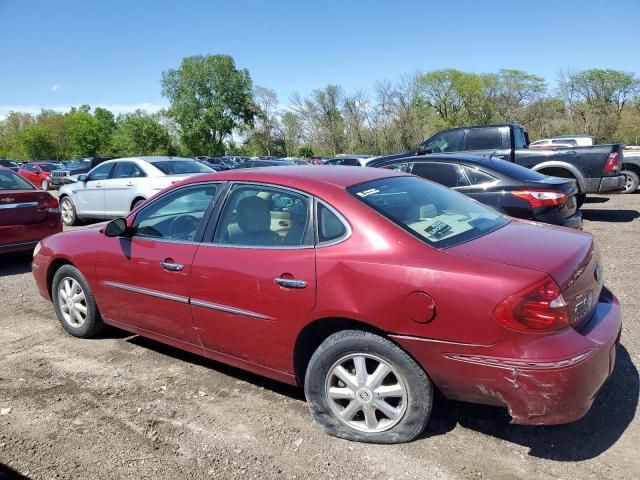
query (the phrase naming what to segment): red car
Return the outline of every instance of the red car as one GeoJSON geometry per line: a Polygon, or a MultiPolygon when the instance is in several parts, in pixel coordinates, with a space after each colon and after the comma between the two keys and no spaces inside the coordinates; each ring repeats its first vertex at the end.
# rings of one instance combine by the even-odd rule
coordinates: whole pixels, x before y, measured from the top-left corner
{"type": "Polygon", "coordinates": [[[0,167],[0,253],[12,252],[33,249],[40,240],[48,236],[63,231],[57,199],[48,193],[37,189],[31,184],[8,168],[0,167]]]}
{"type": "Polygon", "coordinates": [[[18,174],[43,190],[48,190],[51,185],[55,182],[51,176],[53,171],[65,170],[63,164],[52,162],[44,162],[40,161],[38,162],[32,162],[21,164],[18,170],[18,174]]]}
{"type": "Polygon", "coordinates": [[[583,416],[612,370],[621,328],[620,306],[615,296],[603,286],[599,255],[590,234],[509,218],[444,187],[401,172],[353,167],[272,167],[264,169],[235,170],[195,177],[168,188],[122,219],[42,240],[33,261],[33,273],[41,295],[50,300],[64,328],[72,335],[89,338],[107,324],[291,384],[303,385],[313,417],[330,434],[353,440],[386,443],[409,441],[422,431],[431,413],[434,385],[449,398],[507,407],[515,424],[552,424],[570,422],[583,416]]]}

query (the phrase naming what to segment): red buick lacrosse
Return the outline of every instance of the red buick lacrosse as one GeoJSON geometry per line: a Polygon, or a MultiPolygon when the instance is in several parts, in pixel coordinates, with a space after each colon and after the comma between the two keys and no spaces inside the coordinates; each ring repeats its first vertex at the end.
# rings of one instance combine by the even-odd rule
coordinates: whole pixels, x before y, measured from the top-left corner
{"type": "Polygon", "coordinates": [[[618,299],[603,285],[603,273],[591,234],[509,218],[449,189],[410,175],[383,169],[320,167],[273,167],[202,175],[171,186],[137,208],[128,217],[47,238],[38,243],[32,269],[41,295],[51,300],[61,324],[72,336],[89,337],[110,325],[290,384],[302,384],[313,417],[329,434],[357,441],[391,443],[410,441],[423,430],[430,416],[435,387],[447,398],[506,407],[515,424],[554,424],[574,421],[584,415],[613,368],[622,325],[618,299]]]}

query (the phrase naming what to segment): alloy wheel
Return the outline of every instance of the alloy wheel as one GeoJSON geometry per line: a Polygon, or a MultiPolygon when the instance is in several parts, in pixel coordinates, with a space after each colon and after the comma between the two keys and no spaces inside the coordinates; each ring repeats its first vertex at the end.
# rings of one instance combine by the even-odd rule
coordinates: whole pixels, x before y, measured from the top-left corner
{"type": "Polygon", "coordinates": [[[361,353],[346,356],[337,361],[331,368],[327,376],[325,389],[328,402],[333,412],[338,419],[350,427],[363,432],[372,433],[385,431],[393,427],[401,420],[407,409],[407,390],[402,379],[396,370],[388,363],[377,356],[361,353]]]}
{"type": "Polygon", "coordinates": [[[65,224],[69,224],[72,222],[73,218],[73,207],[70,202],[69,200],[63,200],[60,206],[62,219],[65,224]]]}
{"type": "Polygon", "coordinates": [[[87,304],[85,294],[81,286],[78,281],[71,277],[64,277],[58,286],[58,302],[64,321],[73,328],[78,328],[83,326],[87,317],[87,304]]]}

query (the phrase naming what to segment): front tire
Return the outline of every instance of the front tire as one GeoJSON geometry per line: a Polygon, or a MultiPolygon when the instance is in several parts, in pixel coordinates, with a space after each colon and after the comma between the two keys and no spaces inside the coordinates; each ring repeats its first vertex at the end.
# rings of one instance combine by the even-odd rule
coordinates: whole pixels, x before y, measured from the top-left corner
{"type": "Polygon", "coordinates": [[[429,418],[433,401],[433,389],[431,381],[425,372],[410,356],[389,340],[373,333],[355,330],[346,330],[331,335],[319,346],[312,356],[305,375],[305,393],[312,415],[328,434],[353,441],[390,444],[411,441],[423,431],[429,418]]]}
{"type": "Polygon", "coordinates": [[[60,202],[61,217],[64,225],[71,226],[75,225],[78,221],[77,217],[77,213],[74,205],[72,201],[69,197],[64,197],[60,202]]]}
{"type": "Polygon", "coordinates": [[[625,176],[625,186],[621,193],[625,194],[629,193],[633,193],[637,190],[640,183],[640,176],[635,172],[631,170],[622,170],[622,172],[625,176]]]}
{"type": "Polygon", "coordinates": [[[102,320],[90,287],[81,272],[76,268],[70,265],[64,265],[55,273],[52,284],[52,297],[55,311],[62,326],[71,335],[82,338],[89,338],[94,336],[102,330],[105,326],[102,320]]]}

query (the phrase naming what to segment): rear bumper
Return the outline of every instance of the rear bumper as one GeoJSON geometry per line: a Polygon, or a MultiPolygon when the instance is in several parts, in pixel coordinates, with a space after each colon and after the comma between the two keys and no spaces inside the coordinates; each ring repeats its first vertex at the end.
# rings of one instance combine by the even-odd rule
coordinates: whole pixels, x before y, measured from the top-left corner
{"type": "Polygon", "coordinates": [[[570,228],[582,230],[583,224],[582,214],[580,210],[577,210],[574,214],[568,217],[563,217],[559,212],[555,212],[551,214],[540,214],[536,215],[535,220],[541,222],[565,227],[570,228]]]}
{"type": "Polygon", "coordinates": [[[62,225],[60,219],[60,213],[56,214],[50,213],[46,221],[33,224],[23,225],[18,225],[0,226],[0,253],[5,253],[32,250],[40,240],[48,236],[58,233],[62,231],[62,225]]]}
{"type": "Polygon", "coordinates": [[[624,188],[626,180],[624,175],[619,175],[615,176],[598,178],[585,178],[584,183],[585,187],[583,193],[614,193],[619,192],[624,188]]]}
{"type": "Polygon", "coordinates": [[[488,347],[445,343],[398,336],[394,338],[422,365],[446,397],[453,399],[507,407],[512,417],[512,423],[542,425],[568,423],[579,419],[587,413],[596,395],[614,368],[616,346],[619,342],[621,327],[621,317],[619,303],[613,294],[604,289],[590,321],[580,332],[570,329],[551,335],[508,335],[496,345],[488,347]]]}

